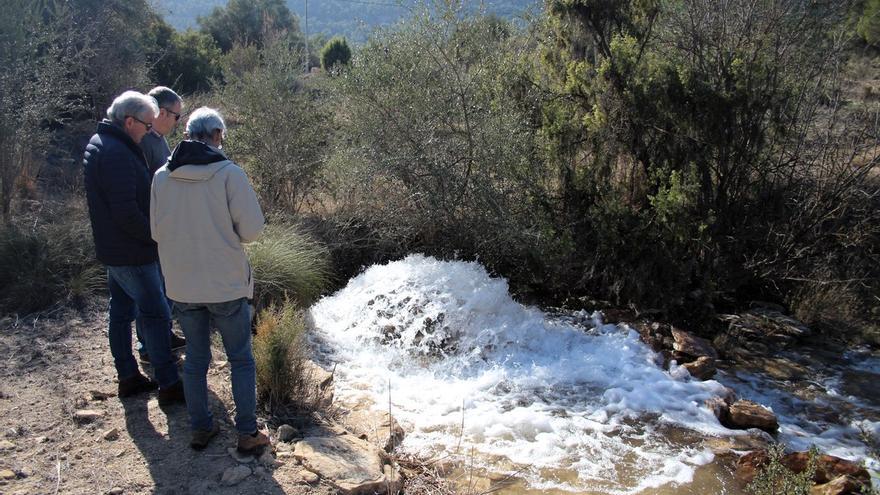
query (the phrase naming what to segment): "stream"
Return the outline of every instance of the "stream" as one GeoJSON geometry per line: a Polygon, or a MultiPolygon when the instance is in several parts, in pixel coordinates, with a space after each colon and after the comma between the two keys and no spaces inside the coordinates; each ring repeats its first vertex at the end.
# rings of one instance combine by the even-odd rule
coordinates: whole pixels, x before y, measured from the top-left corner
{"type": "Polygon", "coordinates": [[[731,474],[736,455],[720,454],[717,444],[754,434],[726,429],[703,404],[732,387],[739,396],[771,407],[781,423],[777,439],[800,451],[816,444],[823,452],[867,464],[875,481],[880,464],[860,437],[862,429],[880,437],[880,357],[864,349],[841,354],[818,349],[783,355],[777,367],[723,368],[712,381],[696,381],[682,368],[662,369],[662,358],[641,342],[637,333],[625,325],[602,324],[600,314],[586,311],[552,315],[512,300],[505,279],[491,277],[479,263],[439,260],[415,254],[402,260],[370,267],[335,294],[324,298],[311,308],[312,342],[322,365],[335,368],[335,394],[342,403],[367,405],[392,414],[408,432],[398,450],[430,457],[452,457],[462,466],[455,475],[464,489],[479,492],[503,485],[499,493],[650,494],[745,493],[731,474]]]}

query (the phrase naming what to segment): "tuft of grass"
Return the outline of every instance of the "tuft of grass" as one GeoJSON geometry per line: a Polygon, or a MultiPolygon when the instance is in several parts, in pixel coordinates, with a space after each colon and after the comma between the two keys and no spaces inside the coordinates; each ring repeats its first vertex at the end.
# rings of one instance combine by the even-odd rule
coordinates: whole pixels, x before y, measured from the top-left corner
{"type": "Polygon", "coordinates": [[[88,220],[82,215],[75,215],[73,219],[67,218],[60,222],[45,222],[38,219],[31,223],[19,222],[0,226],[0,287],[4,288],[0,293],[0,313],[22,315],[44,310],[58,303],[81,303],[90,295],[105,287],[106,274],[95,258],[88,220]]]}
{"type": "Polygon", "coordinates": [[[308,306],[317,299],[328,285],[330,277],[329,254],[327,249],[294,226],[270,226],[259,240],[247,247],[255,278],[255,300],[257,308],[265,308],[292,300],[303,306],[308,306]]]}
{"type": "Polygon", "coordinates": [[[294,390],[302,379],[302,363],[305,358],[305,348],[304,344],[305,326],[303,314],[290,305],[280,306],[272,306],[260,312],[257,321],[254,343],[254,353],[256,364],[257,394],[270,411],[291,403],[294,390]]]}

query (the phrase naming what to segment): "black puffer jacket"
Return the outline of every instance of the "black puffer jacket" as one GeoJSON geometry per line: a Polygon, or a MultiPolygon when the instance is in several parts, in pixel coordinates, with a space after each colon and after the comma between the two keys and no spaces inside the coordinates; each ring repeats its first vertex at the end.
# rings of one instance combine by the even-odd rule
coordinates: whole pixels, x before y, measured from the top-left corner
{"type": "Polygon", "coordinates": [[[104,264],[114,266],[147,264],[158,260],[157,246],[151,237],[149,222],[150,179],[149,172],[142,150],[123,130],[106,120],[98,124],[97,129],[86,148],[83,160],[85,185],[97,257],[104,264]]]}

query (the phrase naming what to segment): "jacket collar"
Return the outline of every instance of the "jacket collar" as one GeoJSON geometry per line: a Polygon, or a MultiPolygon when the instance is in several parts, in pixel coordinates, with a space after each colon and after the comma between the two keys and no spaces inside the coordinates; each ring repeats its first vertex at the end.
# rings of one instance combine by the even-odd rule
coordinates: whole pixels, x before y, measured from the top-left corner
{"type": "Polygon", "coordinates": [[[206,144],[196,141],[186,140],[181,142],[175,147],[168,164],[169,171],[173,171],[178,168],[185,165],[206,165],[228,160],[228,158],[220,151],[206,144]]]}
{"type": "Polygon", "coordinates": [[[143,151],[124,130],[107,119],[105,119],[98,123],[96,133],[103,135],[109,135],[120,141],[133,151],[139,158],[144,159],[143,151]]]}

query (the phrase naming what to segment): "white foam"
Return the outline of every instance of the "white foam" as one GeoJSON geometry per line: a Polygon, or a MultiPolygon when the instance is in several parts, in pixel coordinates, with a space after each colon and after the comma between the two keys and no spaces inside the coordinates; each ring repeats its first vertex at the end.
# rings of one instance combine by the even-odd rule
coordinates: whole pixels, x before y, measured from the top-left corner
{"type": "Polygon", "coordinates": [[[563,321],[553,321],[540,311],[520,305],[510,298],[505,280],[491,277],[476,263],[444,262],[415,254],[403,260],[369,268],[339,292],[318,302],[311,310],[317,347],[327,350],[327,359],[337,363],[336,395],[345,401],[369,400],[385,411],[390,397],[394,415],[410,430],[401,448],[428,453],[452,452],[460,445],[481,455],[475,462],[486,466],[500,458],[527,469],[523,474],[536,488],[582,489],[601,485],[605,491],[625,493],[670,483],[690,483],[695,467],[712,459],[703,448],[671,443],[655,430],[671,424],[706,433],[729,433],[702,404],[706,399],[721,394],[722,386],[714,381],[692,381],[679,371],[665,372],[657,367],[658,358],[630,328],[602,324],[587,330],[563,321]],[[574,469],[578,474],[578,482],[558,482],[540,477],[540,469],[574,469]]]}

